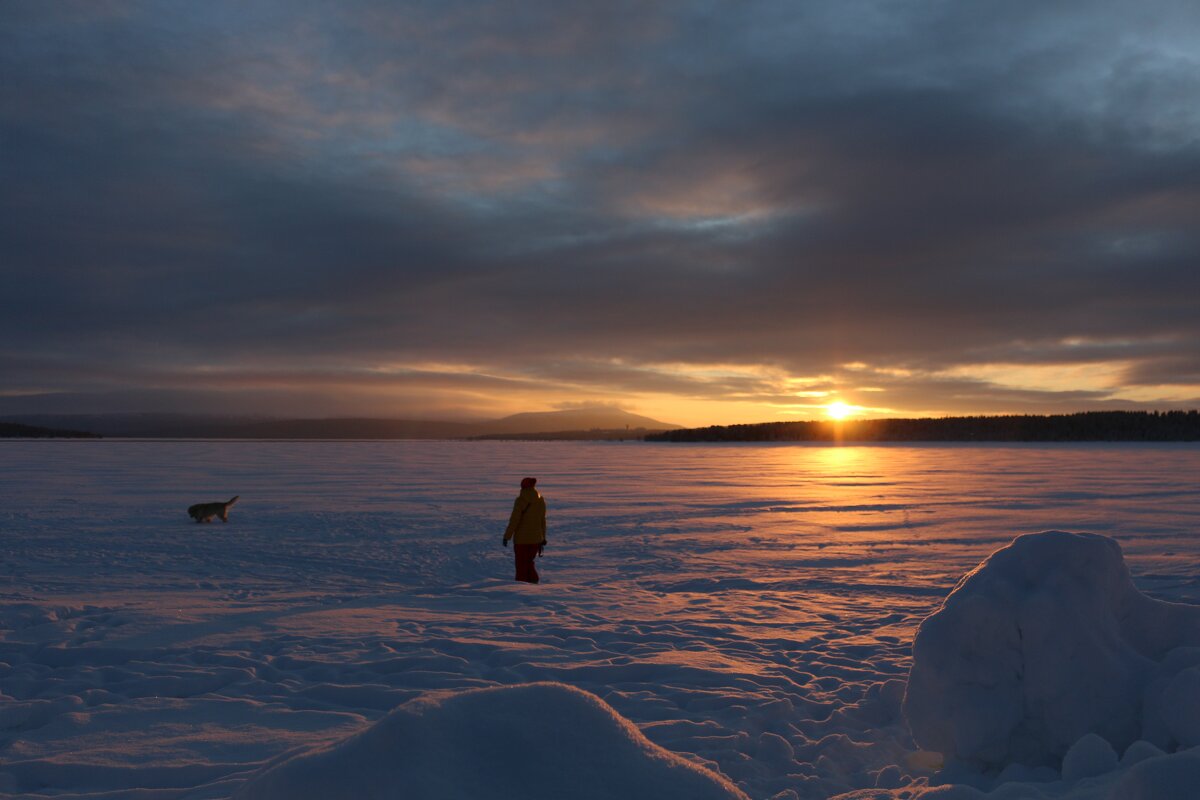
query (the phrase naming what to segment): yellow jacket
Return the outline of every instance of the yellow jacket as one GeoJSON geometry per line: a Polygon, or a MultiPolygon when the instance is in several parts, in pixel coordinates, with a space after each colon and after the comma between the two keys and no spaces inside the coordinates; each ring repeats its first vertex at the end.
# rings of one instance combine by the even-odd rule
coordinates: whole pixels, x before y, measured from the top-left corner
{"type": "Polygon", "coordinates": [[[545,500],[533,487],[522,489],[514,504],[512,513],[504,535],[504,541],[514,540],[516,544],[538,544],[546,541],[546,507],[545,500]]]}

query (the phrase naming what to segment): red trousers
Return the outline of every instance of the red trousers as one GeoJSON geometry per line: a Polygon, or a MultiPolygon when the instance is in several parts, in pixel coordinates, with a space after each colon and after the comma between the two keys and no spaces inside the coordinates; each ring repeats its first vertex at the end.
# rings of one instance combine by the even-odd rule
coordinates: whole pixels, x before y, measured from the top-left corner
{"type": "Polygon", "coordinates": [[[539,546],[538,544],[520,544],[513,542],[516,571],[515,580],[535,583],[539,583],[539,576],[536,570],[534,562],[539,546]]]}

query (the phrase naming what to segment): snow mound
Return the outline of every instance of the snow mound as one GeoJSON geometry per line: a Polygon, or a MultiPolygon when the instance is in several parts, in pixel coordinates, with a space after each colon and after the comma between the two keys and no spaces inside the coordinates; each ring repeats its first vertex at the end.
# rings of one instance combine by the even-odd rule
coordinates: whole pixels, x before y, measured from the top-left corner
{"type": "Polygon", "coordinates": [[[1088,733],[1072,745],[1063,758],[1062,769],[1062,779],[1068,781],[1074,781],[1103,774],[1116,768],[1118,764],[1117,754],[1108,741],[1094,733],[1088,733]]]}
{"type": "Polygon", "coordinates": [[[1200,751],[1194,748],[1168,756],[1161,756],[1140,762],[1121,774],[1105,800],[1195,800],[1200,782],[1200,751]]]}
{"type": "Polygon", "coordinates": [[[653,800],[682,796],[695,800],[745,800],[746,796],[726,779],[650,742],[636,727],[595,695],[560,683],[537,683],[514,686],[472,690],[420,698],[401,706],[373,726],[334,745],[273,765],[254,778],[235,796],[243,800],[384,799],[520,797],[524,800],[594,799],[653,800]]]}
{"type": "MultiPolygon", "coordinates": [[[[1096,734],[1119,752],[1142,738],[1166,751],[1200,742],[1200,607],[1153,600],[1135,589],[1117,541],[1100,535],[1051,531],[1021,536],[989,557],[961,580],[940,609],[921,624],[913,644],[913,661],[903,709],[917,744],[976,767],[996,767],[1011,763],[1058,766],[1073,745],[1087,734],[1096,734]]],[[[1094,754],[1105,748],[1091,742],[1070,767],[1096,769],[1094,754]]]]}

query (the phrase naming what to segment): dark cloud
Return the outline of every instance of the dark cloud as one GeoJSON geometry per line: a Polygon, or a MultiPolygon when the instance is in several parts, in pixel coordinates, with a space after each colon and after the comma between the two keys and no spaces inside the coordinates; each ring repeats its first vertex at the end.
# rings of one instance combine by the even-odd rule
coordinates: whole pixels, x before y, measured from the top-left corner
{"type": "Polygon", "coordinates": [[[165,392],[221,392],[222,403],[307,409],[484,413],[490,404],[652,397],[804,408],[833,391],[891,413],[1050,410],[1195,402],[1200,338],[1200,136],[1200,13],[1193,4],[1160,0],[1134,8],[1112,3],[750,3],[734,5],[476,3],[472,4],[156,3],[7,4],[0,11],[0,278],[0,394],[11,409],[22,395],[123,392],[121,402],[161,403],[165,392]]]}

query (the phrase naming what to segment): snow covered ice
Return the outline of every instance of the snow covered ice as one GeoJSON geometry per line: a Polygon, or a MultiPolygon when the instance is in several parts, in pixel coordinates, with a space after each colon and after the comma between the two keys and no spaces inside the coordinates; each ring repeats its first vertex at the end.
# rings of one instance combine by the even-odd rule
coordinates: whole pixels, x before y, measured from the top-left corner
{"type": "Polygon", "coordinates": [[[451,744],[492,773],[494,787],[514,778],[503,741],[507,698],[533,693],[530,734],[570,717],[583,752],[547,747],[532,760],[530,790],[481,795],[539,797],[556,790],[540,764],[588,779],[602,754],[611,773],[642,778],[627,799],[716,796],[813,800],[836,796],[886,798],[1183,798],[1200,782],[1195,736],[1198,659],[1174,620],[1160,631],[1121,631],[1122,641],[1147,661],[1137,742],[1076,738],[1046,764],[973,765],[917,747],[901,710],[917,626],[944,602],[960,578],[1019,535],[1053,528],[1101,534],[1120,544],[1133,586],[1150,601],[1200,602],[1198,452],[1190,446],[843,447],[444,442],[101,442],[0,442],[0,783],[0,797],[225,798],[310,783],[351,798],[351,780],[373,780],[394,798],[420,774],[454,781],[436,792],[470,797],[469,773],[402,759],[404,736],[451,744]],[[521,475],[536,475],[550,505],[549,543],[537,587],[513,583],[511,553],[498,544],[521,475]],[[185,514],[188,505],[241,495],[226,524],[195,525],[185,514]],[[1161,636],[1165,649],[1150,653],[1136,636],[1161,636]],[[376,745],[386,754],[357,762],[376,745]]]}

